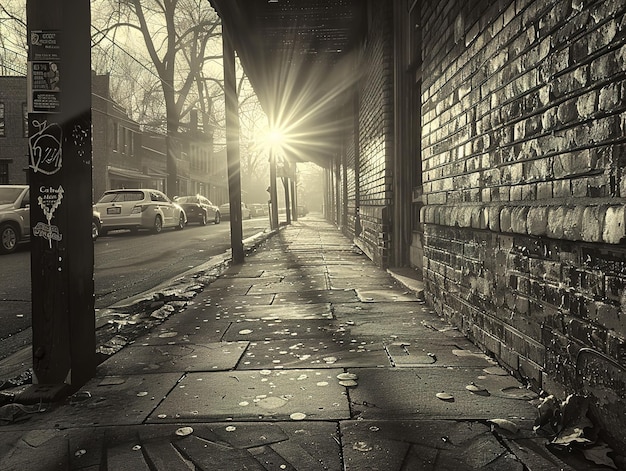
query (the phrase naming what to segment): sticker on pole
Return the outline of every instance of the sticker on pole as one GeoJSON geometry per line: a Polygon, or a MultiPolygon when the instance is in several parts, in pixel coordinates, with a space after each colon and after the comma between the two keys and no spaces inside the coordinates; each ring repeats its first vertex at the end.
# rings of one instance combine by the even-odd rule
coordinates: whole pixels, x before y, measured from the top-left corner
{"type": "Polygon", "coordinates": [[[52,246],[52,240],[60,241],[62,238],[62,234],[60,234],[58,227],[51,224],[52,219],[56,210],[59,206],[63,197],[64,190],[62,186],[60,186],[56,189],[52,187],[48,187],[42,186],[40,189],[41,194],[38,198],[38,205],[42,210],[47,220],[47,224],[42,222],[37,223],[33,230],[33,236],[42,237],[50,242],[50,246],[52,246]]]}
{"type": "Polygon", "coordinates": [[[58,172],[62,167],[62,150],[61,146],[62,138],[62,129],[60,125],[56,123],[49,124],[45,121],[41,122],[37,120],[33,120],[32,125],[37,130],[29,139],[30,156],[31,162],[30,166],[35,173],[41,173],[47,175],[52,175],[58,172]]]}

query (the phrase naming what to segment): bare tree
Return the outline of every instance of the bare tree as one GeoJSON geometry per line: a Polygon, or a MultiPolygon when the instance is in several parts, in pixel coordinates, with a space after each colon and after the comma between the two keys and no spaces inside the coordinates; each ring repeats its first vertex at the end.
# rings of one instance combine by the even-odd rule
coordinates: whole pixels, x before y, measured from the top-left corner
{"type": "Polygon", "coordinates": [[[94,44],[102,44],[109,35],[122,35],[133,38],[133,32],[138,32],[143,41],[147,55],[159,79],[165,110],[165,122],[167,149],[168,193],[173,194],[177,192],[177,152],[174,139],[192,109],[200,109],[203,123],[209,122],[212,111],[211,95],[205,75],[207,66],[213,61],[222,59],[218,47],[221,43],[212,39],[221,39],[221,29],[219,19],[206,0],[109,0],[109,21],[97,30],[93,38],[94,44]]]}
{"type": "Polygon", "coordinates": [[[25,0],[3,0],[0,4],[0,75],[26,75],[27,53],[26,30],[26,7],[25,0]]]}

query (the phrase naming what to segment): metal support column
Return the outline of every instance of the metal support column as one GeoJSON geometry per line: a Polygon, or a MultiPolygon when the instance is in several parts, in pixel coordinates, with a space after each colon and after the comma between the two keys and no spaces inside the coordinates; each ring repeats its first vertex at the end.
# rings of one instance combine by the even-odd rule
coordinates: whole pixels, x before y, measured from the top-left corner
{"type": "Polygon", "coordinates": [[[244,260],[241,201],[240,157],[239,138],[238,98],[236,88],[235,53],[231,36],[225,24],[223,24],[222,29],[224,74],[226,106],[227,160],[228,170],[228,181],[230,212],[230,225],[232,256],[232,263],[241,264],[244,260]]]}
{"type": "Polygon", "coordinates": [[[278,210],[277,191],[276,178],[277,180],[276,158],[276,154],[274,150],[270,149],[270,191],[271,229],[274,230],[278,229],[279,225],[278,218],[278,210]]]}
{"type": "Polygon", "coordinates": [[[93,266],[94,258],[91,234],[92,206],[92,186],[90,18],[90,4],[81,0],[27,0],[28,41],[28,105],[31,248],[33,385],[21,395],[21,400],[58,400],[78,389],[95,374],[96,357],[93,266]]]}

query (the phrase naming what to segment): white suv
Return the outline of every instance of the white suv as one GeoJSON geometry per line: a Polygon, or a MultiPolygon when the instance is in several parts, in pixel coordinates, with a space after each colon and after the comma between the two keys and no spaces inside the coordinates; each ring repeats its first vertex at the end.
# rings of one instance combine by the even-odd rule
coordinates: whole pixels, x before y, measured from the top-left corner
{"type": "Polygon", "coordinates": [[[102,222],[101,234],[105,235],[108,231],[122,229],[134,231],[141,229],[147,229],[155,233],[160,233],[164,227],[173,227],[179,230],[183,229],[187,222],[186,214],[181,206],[173,202],[163,193],[157,190],[149,189],[118,189],[106,191],[94,207],[100,214],[102,222]]]}

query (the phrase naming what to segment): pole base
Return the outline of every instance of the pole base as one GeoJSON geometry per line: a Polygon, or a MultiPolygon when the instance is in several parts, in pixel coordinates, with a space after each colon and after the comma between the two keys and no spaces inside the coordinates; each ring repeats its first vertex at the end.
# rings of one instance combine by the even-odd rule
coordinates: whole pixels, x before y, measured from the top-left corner
{"type": "Polygon", "coordinates": [[[34,384],[15,396],[14,402],[25,404],[30,404],[56,402],[63,400],[71,394],[71,386],[67,384],[34,384]]]}

